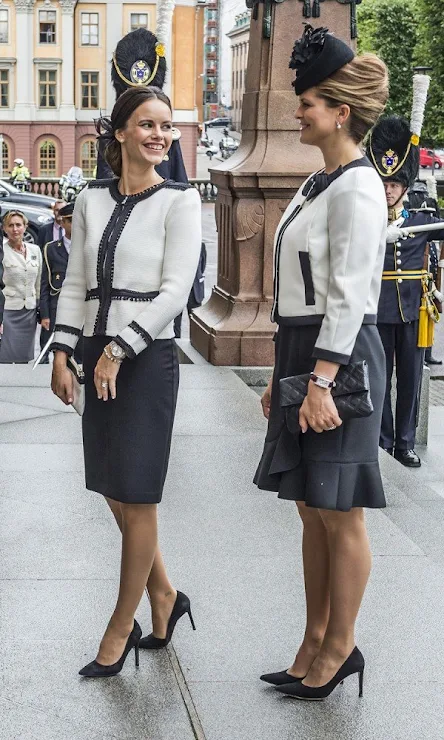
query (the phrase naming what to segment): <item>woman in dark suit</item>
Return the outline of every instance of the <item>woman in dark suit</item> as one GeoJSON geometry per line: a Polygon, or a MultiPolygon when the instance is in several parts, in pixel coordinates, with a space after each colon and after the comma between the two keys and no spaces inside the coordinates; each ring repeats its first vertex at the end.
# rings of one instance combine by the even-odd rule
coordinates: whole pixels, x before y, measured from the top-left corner
{"type": "Polygon", "coordinates": [[[275,295],[272,315],[279,325],[276,337],[276,359],[273,377],[261,401],[269,423],[264,450],[255,481],[260,488],[279,492],[279,497],[296,502],[303,525],[303,554],[307,616],[305,635],[290,669],[261,676],[263,680],[276,686],[281,692],[300,699],[323,699],[347,676],[359,672],[361,687],[365,660],[355,644],[355,622],[370,572],[371,558],[364,517],[364,507],[385,507],[385,499],[378,464],[378,443],[385,383],[384,355],[376,324],[376,316],[385,248],[387,210],[383,188],[369,161],[362,154],[361,141],[384,109],[388,93],[387,67],[374,55],[355,56],[350,47],[323,29],[315,30],[307,24],[302,38],[295,45],[290,67],[296,69],[295,92],[300,97],[295,117],[300,121],[301,143],[319,147],[325,161],[325,170],[310,177],[287,208],[277,229],[275,245],[275,295]],[[340,367],[367,360],[374,411],[368,418],[341,420],[331,393],[340,367]],[[307,394],[299,412],[300,433],[291,434],[280,406],[280,378],[311,372],[307,394]]]}

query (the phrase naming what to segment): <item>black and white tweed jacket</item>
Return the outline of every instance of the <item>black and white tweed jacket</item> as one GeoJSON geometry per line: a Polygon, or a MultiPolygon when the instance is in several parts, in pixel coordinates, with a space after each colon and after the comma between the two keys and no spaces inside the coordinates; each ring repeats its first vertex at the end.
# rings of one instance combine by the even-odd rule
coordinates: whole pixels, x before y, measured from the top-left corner
{"type": "Polygon", "coordinates": [[[53,348],[72,354],[82,330],[85,336],[102,335],[113,337],[131,359],[145,349],[153,340],[174,337],[173,320],[185,307],[196,271],[201,247],[201,209],[200,196],[194,187],[168,180],[137,195],[123,196],[119,193],[116,180],[98,180],[91,183],[77,198],[73,218],[72,241],[66,277],[59,298],[53,348]]]}

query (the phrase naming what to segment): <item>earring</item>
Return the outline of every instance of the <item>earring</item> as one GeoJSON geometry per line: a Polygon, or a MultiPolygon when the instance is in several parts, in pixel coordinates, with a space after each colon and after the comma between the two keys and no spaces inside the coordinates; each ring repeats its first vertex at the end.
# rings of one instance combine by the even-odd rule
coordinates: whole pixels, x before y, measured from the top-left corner
{"type": "Polygon", "coordinates": [[[336,123],[336,127],[339,131],[342,127],[339,121],[337,121],[336,123]]]}
{"type": "Polygon", "coordinates": [[[163,161],[169,161],[169,157],[168,154],[166,154],[163,159],[163,161]]]}

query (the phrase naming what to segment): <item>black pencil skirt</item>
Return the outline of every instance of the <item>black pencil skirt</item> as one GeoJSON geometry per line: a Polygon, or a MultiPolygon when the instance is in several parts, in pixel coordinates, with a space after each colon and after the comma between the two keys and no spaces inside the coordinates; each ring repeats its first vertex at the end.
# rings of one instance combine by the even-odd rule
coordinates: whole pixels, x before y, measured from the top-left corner
{"type": "Polygon", "coordinates": [[[111,337],[96,336],[84,338],[85,408],[82,422],[86,484],[86,488],[123,503],[149,504],[160,503],[167,471],[179,381],[179,370],[176,346],[173,339],[156,340],[134,359],[125,359],[120,368],[116,382],[117,396],[115,400],[99,401],[94,384],[94,369],[105,345],[111,341],[111,337]]]}
{"type": "Polygon", "coordinates": [[[357,337],[355,347],[349,362],[367,361],[369,368],[370,390],[374,411],[368,418],[349,419],[336,429],[318,434],[310,429],[304,434],[292,435],[286,426],[284,414],[280,406],[279,383],[280,378],[311,372],[316,362],[312,354],[319,332],[319,326],[280,327],[276,339],[276,356],[269,421],[263,454],[253,482],[261,489],[278,492],[278,498],[304,502],[308,506],[333,510],[347,511],[354,507],[384,508],[386,504],[378,460],[378,447],[385,390],[385,355],[376,325],[363,325],[357,337]]]}

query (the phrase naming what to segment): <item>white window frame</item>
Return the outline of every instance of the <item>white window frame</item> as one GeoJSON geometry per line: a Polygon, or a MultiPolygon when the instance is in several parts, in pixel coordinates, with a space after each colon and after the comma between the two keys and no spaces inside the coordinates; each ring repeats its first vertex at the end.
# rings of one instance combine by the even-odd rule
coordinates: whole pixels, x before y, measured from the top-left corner
{"type": "MultiPolygon", "coordinates": [[[[96,11],[80,11],[80,46],[87,48],[91,47],[92,48],[98,48],[100,45],[100,12],[96,11]],[[93,15],[97,15],[97,44],[85,43],[83,41],[83,34],[82,29],[84,25],[82,19],[85,14],[89,16],[93,15]]],[[[90,24],[87,25],[90,27],[90,24]]]]}
{"type": "Polygon", "coordinates": [[[82,111],[92,111],[100,109],[100,86],[101,82],[100,75],[100,70],[94,69],[93,70],[89,69],[80,69],[79,82],[80,87],[79,92],[79,109],[82,111]],[[91,74],[93,73],[98,75],[97,88],[97,94],[98,104],[97,108],[84,108],[82,105],[82,97],[83,99],[82,90],[83,85],[82,80],[82,74],[91,74]]]}
{"type": "Polygon", "coordinates": [[[47,7],[43,6],[38,9],[37,24],[38,22],[38,45],[43,47],[50,46],[56,46],[58,42],[58,18],[57,9],[53,7],[47,7]],[[51,12],[55,14],[55,36],[54,41],[50,42],[43,42],[40,40],[41,14],[44,12],[48,13],[51,12]]]}
{"type": "Polygon", "coordinates": [[[0,40],[0,45],[5,43],[5,45],[10,43],[9,39],[10,35],[10,19],[9,8],[5,7],[0,7],[0,12],[2,12],[6,13],[7,34],[7,38],[5,42],[0,40]]]}
{"type": "MultiPolygon", "coordinates": [[[[145,10],[144,10],[140,12],[132,10],[129,13],[129,21],[128,23],[129,33],[132,29],[132,16],[135,15],[146,15],[147,17],[147,24],[146,29],[150,31],[151,25],[151,13],[145,10]]],[[[144,27],[142,26],[137,26],[140,27],[144,27]]],[[[143,7],[142,4],[141,7],[143,7]]]]}
{"type": "Polygon", "coordinates": [[[59,110],[60,104],[59,100],[60,90],[60,73],[59,66],[55,64],[51,65],[39,65],[37,68],[37,108],[42,111],[52,111],[59,110]],[[56,78],[55,82],[56,88],[56,103],[55,107],[45,107],[40,105],[40,72],[48,72],[53,70],[56,74],[56,78]]]}

